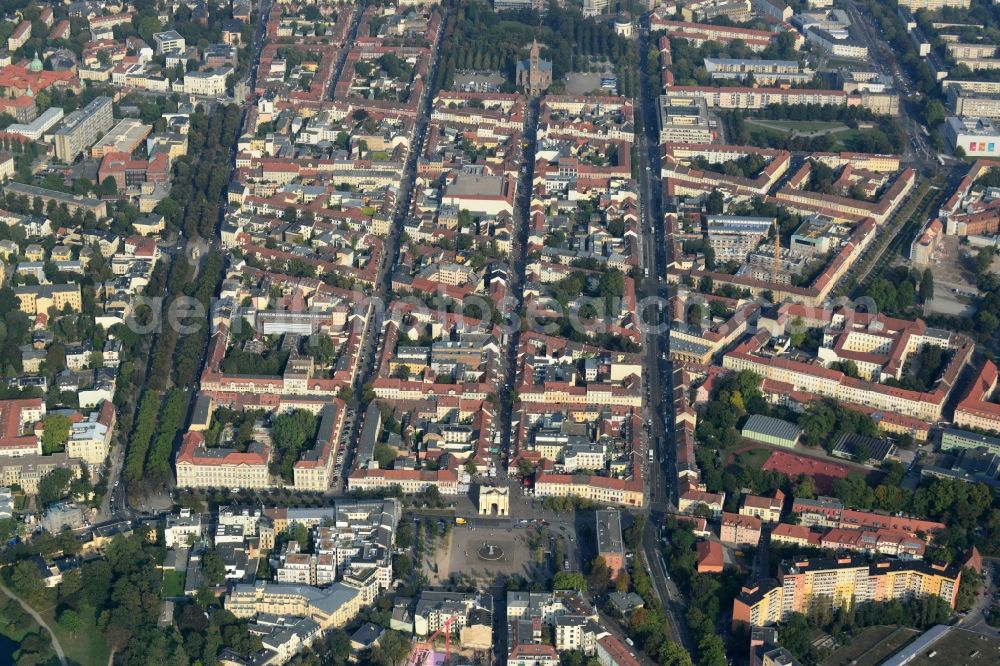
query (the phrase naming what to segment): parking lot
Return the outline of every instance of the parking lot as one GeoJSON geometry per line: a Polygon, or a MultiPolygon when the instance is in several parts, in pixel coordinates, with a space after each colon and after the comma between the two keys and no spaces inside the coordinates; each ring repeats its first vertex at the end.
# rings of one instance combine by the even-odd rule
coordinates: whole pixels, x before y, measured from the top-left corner
{"type": "Polygon", "coordinates": [[[566,93],[570,95],[581,95],[594,93],[601,94],[613,94],[615,90],[602,89],[602,79],[606,77],[615,77],[613,68],[607,65],[603,72],[573,72],[566,75],[565,85],[566,93]]]}

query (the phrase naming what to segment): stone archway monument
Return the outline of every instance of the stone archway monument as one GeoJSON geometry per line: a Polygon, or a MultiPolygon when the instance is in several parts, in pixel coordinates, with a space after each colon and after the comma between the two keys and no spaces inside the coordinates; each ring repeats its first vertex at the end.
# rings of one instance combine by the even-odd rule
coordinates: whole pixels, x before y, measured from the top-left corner
{"type": "Polygon", "coordinates": [[[490,516],[505,517],[509,516],[509,488],[497,486],[479,486],[478,501],[479,515],[484,516],[490,516]]]}

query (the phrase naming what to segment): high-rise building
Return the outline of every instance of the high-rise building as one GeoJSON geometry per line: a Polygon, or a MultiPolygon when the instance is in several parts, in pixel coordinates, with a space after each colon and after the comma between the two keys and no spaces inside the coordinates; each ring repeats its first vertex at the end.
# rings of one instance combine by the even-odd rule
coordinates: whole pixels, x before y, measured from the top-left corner
{"type": "Polygon", "coordinates": [[[835,609],[848,604],[854,605],[866,602],[883,602],[931,595],[939,597],[954,608],[961,577],[962,563],[936,564],[918,560],[870,560],[862,556],[831,559],[801,560],[782,564],[778,580],[769,580],[743,589],[741,595],[734,600],[732,623],[762,626],[782,621],[793,613],[804,613],[818,603],[825,603],[835,609]]]}
{"type": "Polygon", "coordinates": [[[583,5],[583,15],[586,17],[590,17],[605,14],[609,11],[610,4],[609,0],[584,0],[583,5]]]}
{"type": "Polygon", "coordinates": [[[83,108],[70,113],[54,133],[56,157],[65,162],[71,162],[81,153],[85,151],[113,126],[113,106],[111,98],[101,95],[93,100],[83,108]]]}

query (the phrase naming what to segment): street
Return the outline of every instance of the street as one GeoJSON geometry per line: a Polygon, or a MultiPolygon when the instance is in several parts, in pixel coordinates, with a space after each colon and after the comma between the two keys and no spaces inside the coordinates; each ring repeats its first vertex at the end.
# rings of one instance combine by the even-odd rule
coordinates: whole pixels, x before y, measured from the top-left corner
{"type": "MultiPolygon", "coordinates": [[[[644,336],[645,374],[649,395],[646,418],[650,421],[650,446],[655,450],[654,459],[648,470],[648,515],[642,540],[642,555],[656,591],[663,605],[671,630],[671,639],[692,650],[693,646],[683,618],[684,604],[680,593],[666,571],[659,544],[659,528],[666,514],[675,511],[676,488],[670,481],[676,478],[672,428],[673,400],[672,372],[668,349],[668,314],[661,304],[669,296],[663,277],[667,265],[665,229],[663,225],[663,191],[660,179],[660,154],[657,113],[658,91],[650,90],[646,58],[640,57],[640,95],[638,105],[642,115],[636,122],[639,160],[640,192],[645,263],[651,276],[643,282],[644,296],[655,304],[652,312],[645,313],[647,332],[644,336]],[[655,331],[662,319],[664,331],[655,331]]],[[[639,30],[639,52],[644,55],[649,49],[648,17],[639,30]]]]}

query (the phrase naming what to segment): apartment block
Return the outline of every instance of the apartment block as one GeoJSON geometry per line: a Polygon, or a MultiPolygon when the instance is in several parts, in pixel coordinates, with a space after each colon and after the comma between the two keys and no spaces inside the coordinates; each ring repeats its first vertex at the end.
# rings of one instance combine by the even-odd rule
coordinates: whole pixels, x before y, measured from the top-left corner
{"type": "Polygon", "coordinates": [[[311,618],[324,630],[343,626],[356,616],[361,607],[359,591],[340,582],[324,588],[300,585],[259,581],[255,584],[237,584],[226,597],[224,607],[238,618],[253,618],[260,614],[267,614],[311,618]]]}
{"type": "Polygon", "coordinates": [[[96,98],[83,108],[68,114],[54,133],[56,157],[65,162],[72,162],[79,155],[84,152],[97,141],[99,137],[110,129],[113,123],[113,106],[111,98],[103,96],[96,98]]]}
{"type": "Polygon", "coordinates": [[[93,412],[84,420],[71,425],[69,436],[66,443],[66,453],[69,457],[79,459],[92,466],[99,466],[103,464],[108,455],[116,421],[116,415],[113,403],[105,399],[102,403],[99,411],[93,412]]]}
{"type": "Polygon", "coordinates": [[[43,398],[27,398],[21,399],[0,401],[0,456],[7,457],[18,457],[28,455],[41,455],[40,438],[34,433],[34,425],[42,420],[47,411],[43,398]]]}
{"type": "Polygon", "coordinates": [[[940,597],[953,609],[961,578],[962,564],[933,564],[920,560],[869,560],[861,555],[834,559],[802,560],[783,563],[779,571],[779,578],[744,590],[734,602],[733,615],[734,625],[763,626],[785,620],[791,613],[804,613],[819,602],[828,603],[833,610],[848,604],[854,605],[870,601],[883,602],[931,595],[940,597]]]}
{"type": "Polygon", "coordinates": [[[971,0],[899,0],[898,5],[909,9],[914,12],[920,9],[925,9],[929,11],[935,11],[946,8],[968,9],[971,4],[971,0]]]}
{"type": "Polygon", "coordinates": [[[720,535],[720,540],[725,543],[740,545],[748,545],[755,546],[759,543],[761,534],[761,522],[759,518],[727,512],[722,512],[720,535]]]}
{"type": "Polygon", "coordinates": [[[82,306],[80,284],[72,284],[70,285],[35,285],[16,287],[14,292],[19,301],[21,312],[32,316],[40,313],[47,314],[50,308],[54,308],[59,311],[68,306],[73,312],[79,312],[82,306]]]}

